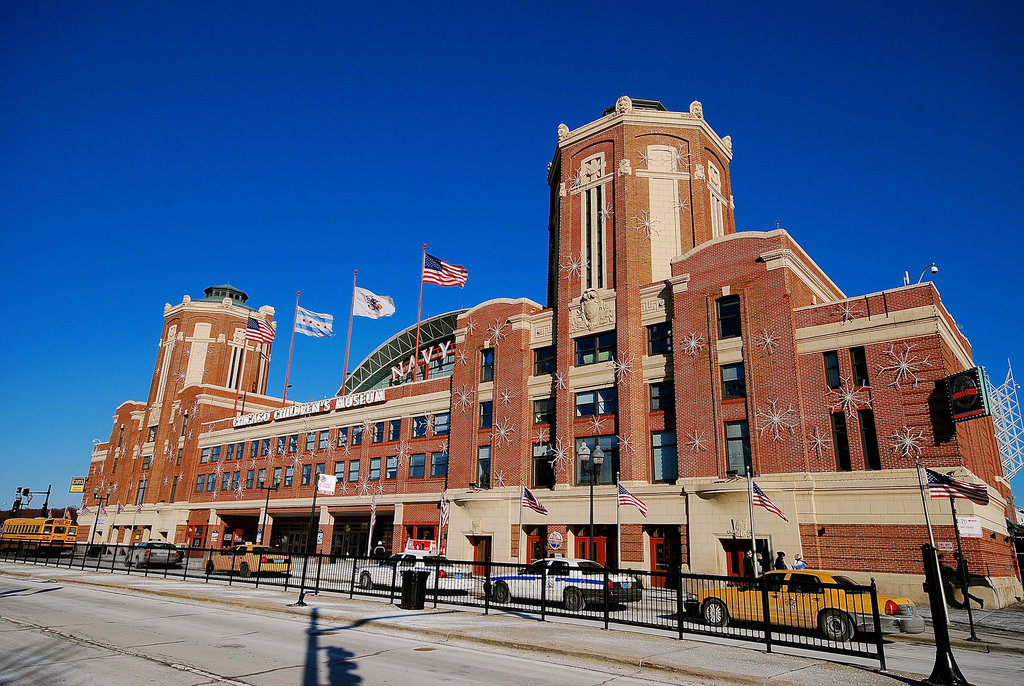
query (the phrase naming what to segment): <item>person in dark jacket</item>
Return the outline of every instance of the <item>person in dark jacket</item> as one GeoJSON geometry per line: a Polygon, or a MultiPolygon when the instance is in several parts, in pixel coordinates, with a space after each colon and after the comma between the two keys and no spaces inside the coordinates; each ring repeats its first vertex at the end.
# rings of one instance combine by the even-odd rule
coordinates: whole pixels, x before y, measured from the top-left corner
{"type": "Polygon", "coordinates": [[[747,578],[753,578],[756,576],[752,554],[749,550],[745,552],[742,562],[742,568],[743,576],[747,578]]]}
{"type": "Polygon", "coordinates": [[[785,552],[779,551],[776,558],[774,562],[774,570],[785,570],[789,568],[785,561],[785,552]]]}

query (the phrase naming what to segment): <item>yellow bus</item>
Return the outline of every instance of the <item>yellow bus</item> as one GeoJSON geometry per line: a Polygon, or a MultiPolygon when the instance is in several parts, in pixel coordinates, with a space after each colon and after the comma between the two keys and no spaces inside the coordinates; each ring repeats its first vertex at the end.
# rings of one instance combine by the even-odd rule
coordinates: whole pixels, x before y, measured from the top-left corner
{"type": "Polygon", "coordinates": [[[48,518],[14,518],[4,521],[0,530],[0,549],[10,549],[15,548],[24,550],[57,551],[74,546],[77,536],[77,527],[70,519],[48,518]]]}

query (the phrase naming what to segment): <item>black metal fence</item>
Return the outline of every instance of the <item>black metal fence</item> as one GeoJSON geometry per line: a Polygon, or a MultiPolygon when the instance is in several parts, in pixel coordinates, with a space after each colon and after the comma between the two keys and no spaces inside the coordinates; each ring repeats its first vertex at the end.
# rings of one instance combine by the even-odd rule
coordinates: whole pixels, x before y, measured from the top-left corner
{"type": "Polygon", "coordinates": [[[127,574],[139,574],[215,583],[299,588],[303,575],[305,591],[375,597],[394,602],[402,592],[404,571],[427,571],[425,597],[436,608],[439,603],[482,609],[483,613],[495,612],[568,617],[610,625],[647,627],[672,632],[678,636],[699,635],[763,643],[770,653],[774,645],[874,658],[885,669],[882,623],[875,584],[865,585],[815,583],[784,581],[769,576],[755,579],[708,575],[649,572],[628,569],[558,570],[511,563],[318,555],[236,553],[229,549],[180,548],[182,560],[168,564],[161,558],[142,559],[131,546],[79,544],[72,549],[46,552],[15,547],[0,551],[0,560],[127,574]]]}

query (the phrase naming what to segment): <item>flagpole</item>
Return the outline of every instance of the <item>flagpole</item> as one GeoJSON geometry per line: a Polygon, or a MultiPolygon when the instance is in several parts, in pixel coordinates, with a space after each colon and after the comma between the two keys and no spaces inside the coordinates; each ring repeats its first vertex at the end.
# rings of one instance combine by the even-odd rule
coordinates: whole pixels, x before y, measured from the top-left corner
{"type": "Polygon", "coordinates": [[[367,551],[366,555],[368,558],[371,554],[371,548],[373,535],[373,531],[375,523],[375,512],[376,508],[375,503],[375,496],[371,495],[371,509],[370,524],[367,545],[367,551]]]}
{"type": "Polygon", "coordinates": [[[616,504],[616,519],[617,541],[617,566],[622,569],[621,549],[622,551],[621,540],[620,505],[619,500],[619,480],[620,476],[619,472],[616,472],[615,480],[616,486],[616,496],[615,500],[616,504]]]}
{"type": "Polygon", "coordinates": [[[344,363],[343,379],[341,391],[341,396],[347,395],[345,385],[347,380],[349,356],[353,319],[354,306],[356,287],[356,282],[358,270],[354,270],[353,283],[352,299],[350,307],[350,315],[348,325],[348,330],[344,363]]]}
{"type": "Polygon", "coordinates": [[[419,288],[419,300],[416,329],[416,339],[413,354],[413,376],[412,381],[415,382],[417,378],[417,371],[419,354],[420,338],[420,329],[422,308],[423,292],[423,273],[425,266],[425,254],[426,244],[423,244],[421,262],[421,270],[419,288]]]}
{"type": "Polygon", "coordinates": [[[286,402],[289,384],[288,383],[290,372],[290,367],[294,342],[295,326],[297,322],[297,315],[299,299],[302,291],[297,291],[296,300],[295,313],[293,319],[293,326],[291,334],[291,340],[289,350],[288,364],[286,370],[286,376],[282,401],[282,407],[286,406],[286,402]]]}
{"type": "Polygon", "coordinates": [[[245,358],[248,340],[247,337],[243,336],[242,343],[242,349],[239,367],[236,382],[232,415],[236,415],[239,393],[241,390],[241,384],[243,380],[245,358]]]}
{"type": "Polygon", "coordinates": [[[445,495],[443,490],[441,497],[441,506],[439,509],[439,523],[437,531],[436,546],[437,547],[436,554],[440,555],[442,554],[441,545],[441,540],[443,524],[443,509],[445,506],[445,495]]]}
{"type": "Polygon", "coordinates": [[[111,533],[114,527],[114,520],[115,522],[117,512],[115,506],[115,511],[114,516],[111,517],[111,521],[107,528],[108,528],[105,542],[109,544],[111,533]]]}
{"type": "MultiPolygon", "coordinates": [[[[757,570],[759,565],[757,556],[754,520],[753,499],[753,484],[750,466],[746,466],[748,498],[748,505],[750,520],[751,548],[752,560],[752,568],[755,572],[755,578],[757,575],[757,570]]],[[[762,568],[761,573],[767,571],[762,568]]]]}
{"type": "Polygon", "coordinates": [[[519,529],[518,533],[519,537],[517,541],[517,562],[521,561],[521,551],[523,534],[522,531],[522,516],[524,492],[525,486],[521,485],[520,497],[518,505],[519,513],[519,529]]]}
{"type": "Polygon", "coordinates": [[[919,459],[915,460],[917,473],[922,501],[930,543],[934,549],[936,546],[928,509],[928,502],[925,495],[925,490],[924,481],[922,477],[921,467],[919,459]]]}
{"type": "Polygon", "coordinates": [[[131,531],[130,543],[134,543],[134,532],[136,524],[137,516],[139,511],[139,507],[137,506],[134,513],[132,522],[131,531]]]}

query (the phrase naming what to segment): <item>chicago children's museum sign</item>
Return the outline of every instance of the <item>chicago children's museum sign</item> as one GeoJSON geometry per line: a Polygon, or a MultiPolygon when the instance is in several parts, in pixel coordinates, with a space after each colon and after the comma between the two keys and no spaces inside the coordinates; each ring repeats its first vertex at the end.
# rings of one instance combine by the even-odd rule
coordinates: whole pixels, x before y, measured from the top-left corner
{"type": "Polygon", "coordinates": [[[262,411],[234,417],[231,425],[236,428],[295,418],[321,414],[332,411],[339,411],[369,405],[381,404],[386,401],[384,389],[377,389],[328,399],[299,404],[273,410],[262,411]]]}

